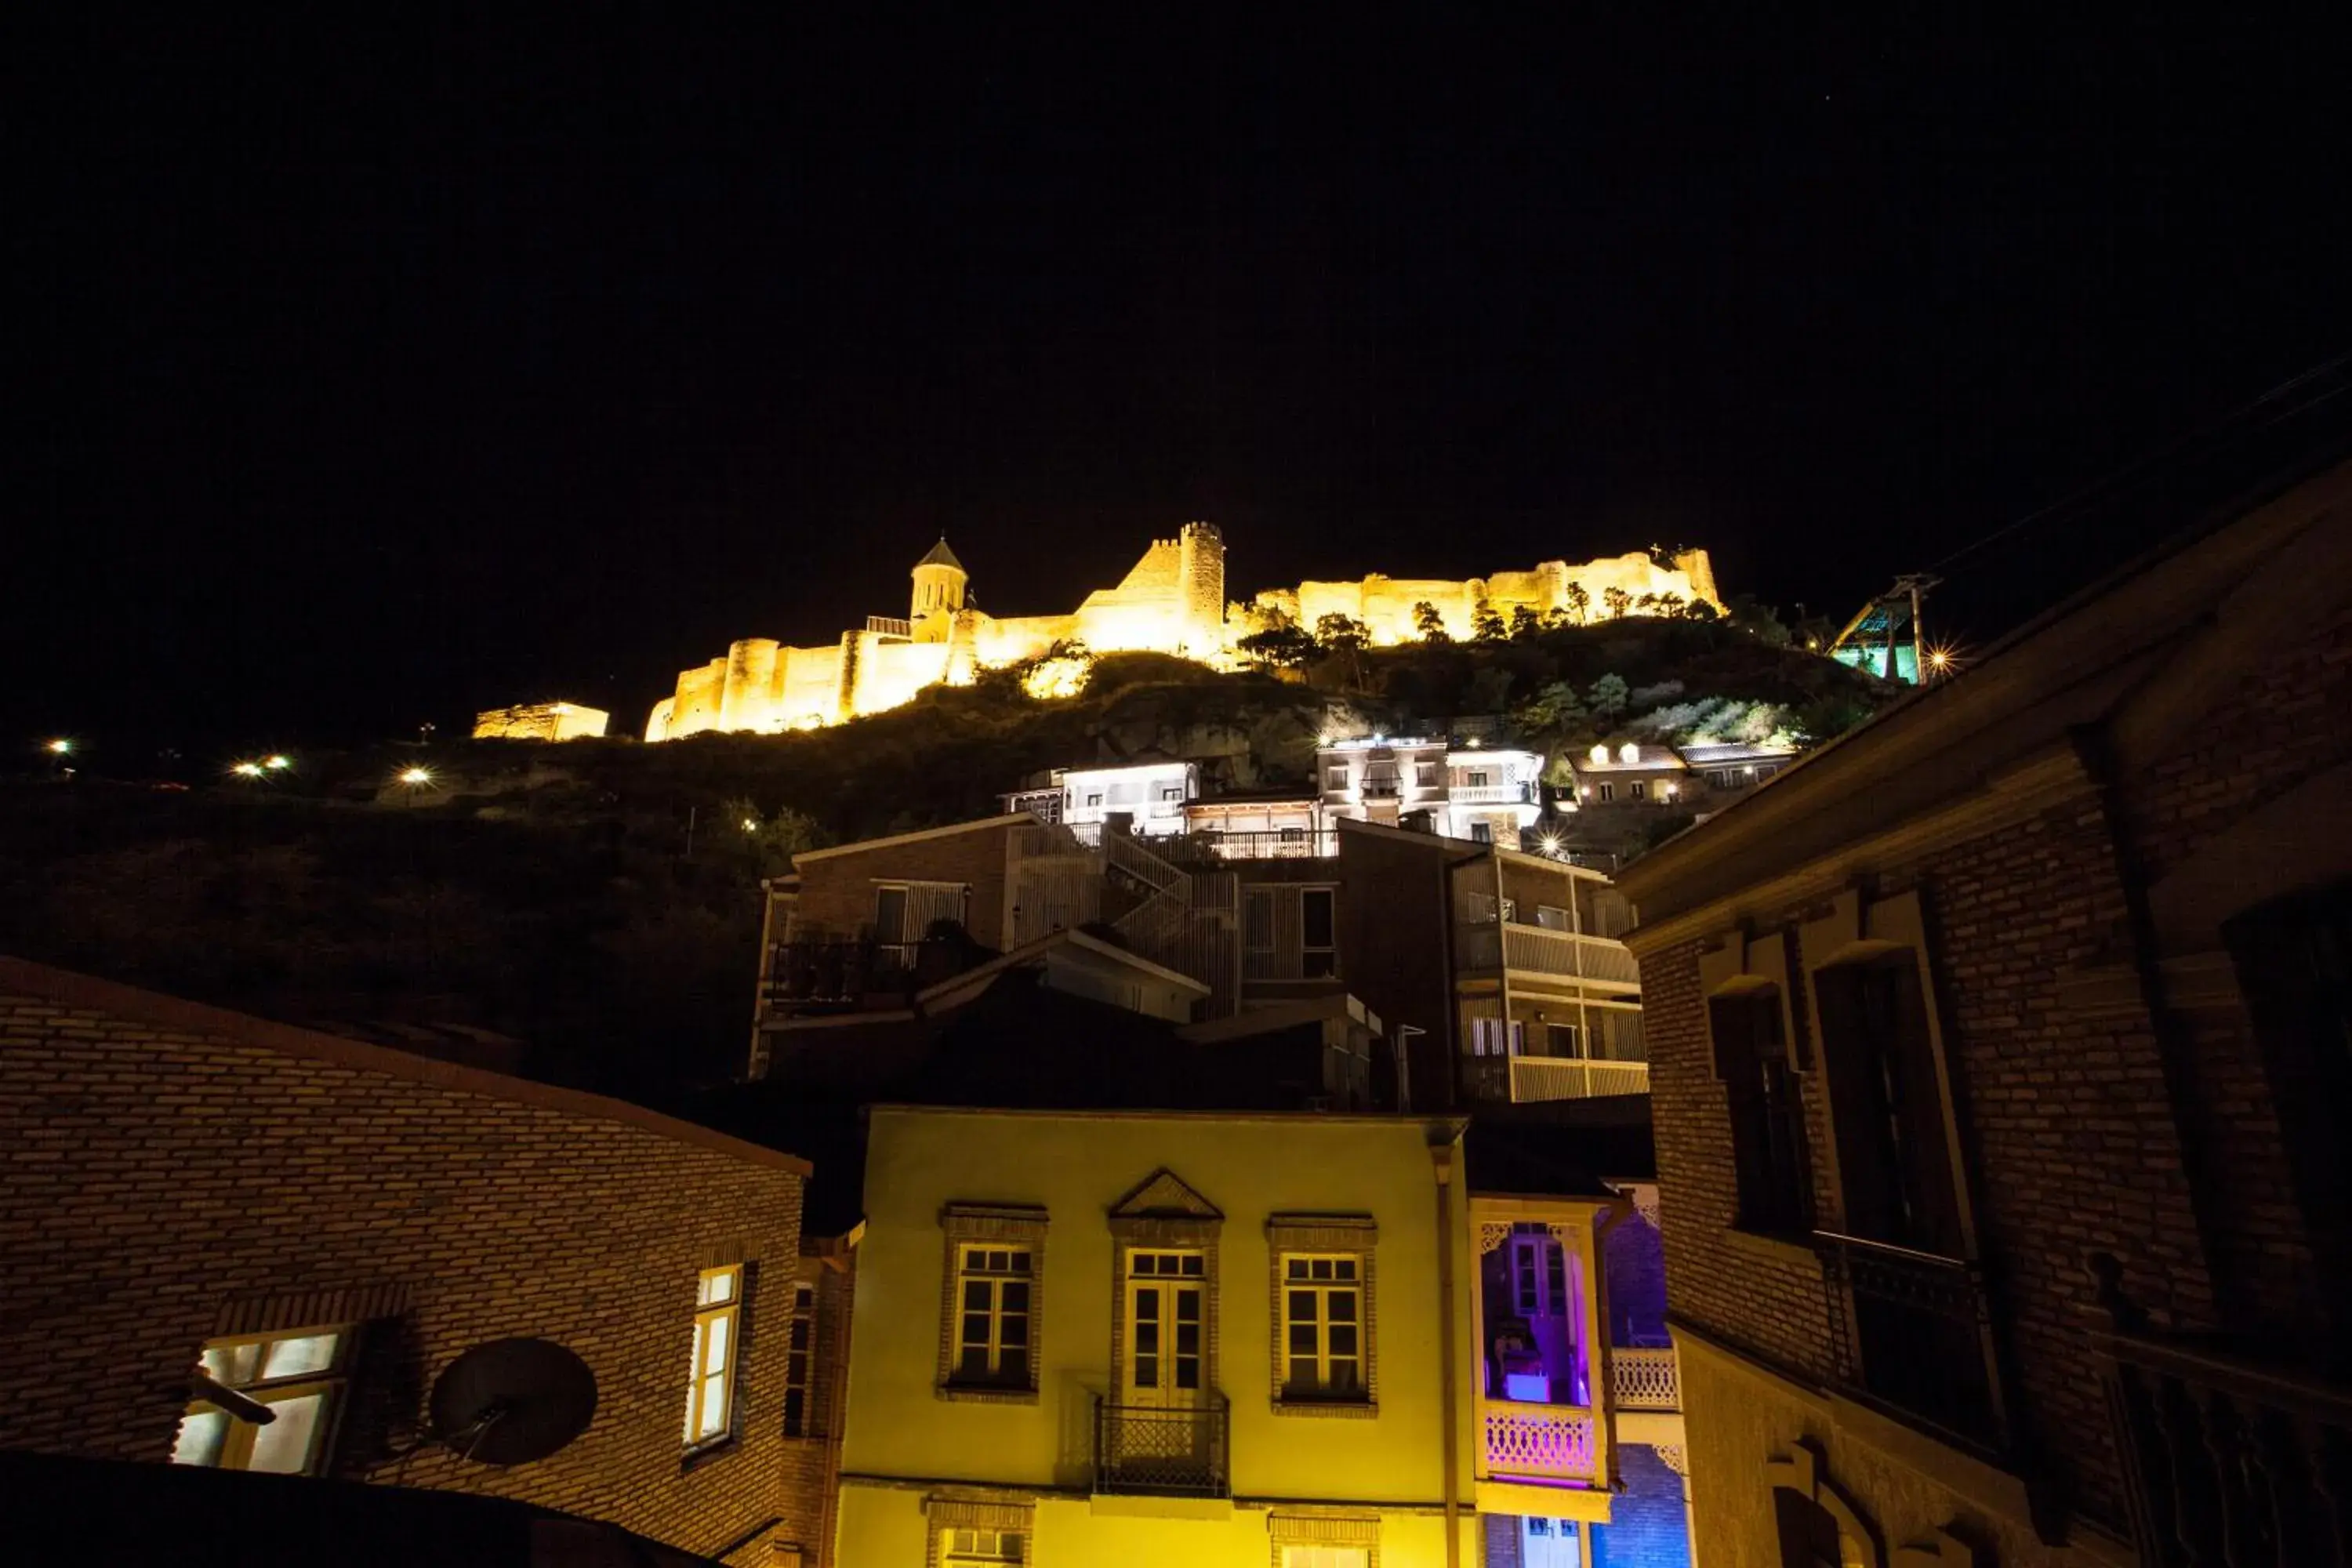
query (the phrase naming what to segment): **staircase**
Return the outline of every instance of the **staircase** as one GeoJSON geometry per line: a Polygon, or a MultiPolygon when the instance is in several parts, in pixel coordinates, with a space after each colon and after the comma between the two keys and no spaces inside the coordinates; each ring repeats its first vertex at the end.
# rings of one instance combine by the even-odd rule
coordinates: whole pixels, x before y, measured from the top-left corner
{"type": "Polygon", "coordinates": [[[1100,921],[1108,924],[1130,952],[1210,985],[1209,1017],[1228,1016],[1238,1005],[1237,942],[1238,880],[1231,872],[1196,872],[1176,864],[1131,834],[1106,830],[1094,847],[1082,843],[1065,827],[1052,826],[1024,834],[1016,846],[1014,940],[1032,941],[1055,930],[1100,921]]]}

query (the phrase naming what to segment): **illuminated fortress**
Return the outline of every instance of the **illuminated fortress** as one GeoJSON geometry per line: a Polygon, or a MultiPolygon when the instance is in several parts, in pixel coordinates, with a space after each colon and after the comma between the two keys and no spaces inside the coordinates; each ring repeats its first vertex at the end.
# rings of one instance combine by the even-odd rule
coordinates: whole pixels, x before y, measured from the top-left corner
{"type": "Polygon", "coordinates": [[[1285,619],[1311,630],[1322,616],[1337,613],[1364,622],[1376,647],[1415,638],[1414,607],[1428,602],[1457,638],[1472,636],[1474,613],[1482,602],[1507,616],[1521,604],[1542,615],[1558,609],[1576,618],[1602,616],[1607,591],[1617,588],[1633,599],[1670,594],[1720,605],[1705,551],[1688,552],[1663,568],[1640,552],[1570,566],[1562,561],[1465,581],[1368,578],[1262,592],[1247,605],[1224,601],[1224,546],[1214,525],[1192,521],[1173,539],[1156,540],[1118,586],[1095,591],[1070,615],[996,618],[968,605],[968,574],[943,539],[914,566],[908,617],[874,616],[831,645],[792,648],[767,638],[744,638],[707,665],[681,672],[675,693],[656,705],[646,726],[647,741],[670,740],[707,731],[776,731],[820,727],[898,707],[929,685],[970,683],[978,669],[1034,660],[1060,644],[1081,643],[1089,653],[1150,650],[1223,667],[1236,663],[1235,639],[1285,619]]]}

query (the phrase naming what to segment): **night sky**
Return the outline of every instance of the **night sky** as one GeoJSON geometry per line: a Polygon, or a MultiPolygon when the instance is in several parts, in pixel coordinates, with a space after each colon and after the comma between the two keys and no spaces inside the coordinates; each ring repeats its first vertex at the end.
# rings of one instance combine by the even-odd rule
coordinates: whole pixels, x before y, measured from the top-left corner
{"type": "MultiPolygon", "coordinates": [[[[1674,541],[1708,545],[1725,589],[1829,613],[2199,428],[2352,344],[2352,163],[2341,53],[2247,16],[1990,19],[1901,20],[1613,1],[1548,7],[1526,31],[1482,20],[1375,36],[1376,7],[1279,33],[1158,6],[1169,31],[1120,31],[1142,7],[1099,6],[1082,28],[970,13],[885,26],[865,7],[772,7],[740,26],[571,6],[527,25],[390,7],[362,28],[286,7],[116,21],[71,6],[17,50],[14,150],[33,166],[5,242],[16,307],[6,742],[67,730],[117,747],[313,743],[461,727],[475,707],[558,695],[609,706],[631,732],[680,669],[749,635],[826,642],[867,613],[905,614],[908,567],[944,529],[992,612],[1062,612],[1188,517],[1224,527],[1232,596],[1310,576],[1465,575],[1674,541]]],[[[1972,558],[1938,598],[1946,630],[1981,642],[2145,542],[2151,513],[2126,506],[2021,530],[1972,558]]]]}

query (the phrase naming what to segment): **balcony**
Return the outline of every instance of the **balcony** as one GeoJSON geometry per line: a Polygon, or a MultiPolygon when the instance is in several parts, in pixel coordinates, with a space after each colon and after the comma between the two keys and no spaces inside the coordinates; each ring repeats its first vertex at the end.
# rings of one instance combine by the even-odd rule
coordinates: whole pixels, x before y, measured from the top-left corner
{"type": "Polygon", "coordinates": [[[1338,854],[1336,830],[1272,829],[1204,832],[1189,836],[1214,858],[1231,860],[1261,860],[1328,858],[1338,854]]]}
{"type": "Polygon", "coordinates": [[[1678,1361],[1673,1349],[1615,1348],[1609,1352],[1611,1403],[1615,1409],[1629,1411],[1680,1411],[1678,1361]]]}
{"type": "Polygon", "coordinates": [[[1496,1480],[1558,1486],[1591,1487],[1600,1483],[1593,1412],[1583,1407],[1486,1399],[1481,1402],[1480,1417],[1486,1474],[1496,1480]]]}
{"type": "Polygon", "coordinates": [[[1997,1458],[2007,1446],[2007,1428],[1994,1357],[1988,1304],[1978,1264],[1826,1231],[1814,1233],[1814,1245],[1823,1265],[1833,1310],[1843,1304],[1849,1312],[1840,1379],[1865,1400],[1938,1432],[1982,1456],[1997,1458]]]}
{"type": "Polygon", "coordinates": [[[1094,1491],[1104,1494],[1151,1495],[1218,1499],[1230,1496],[1228,1408],[1222,1397],[1212,1395],[1208,1404],[1192,1407],[1121,1405],[1098,1396],[1094,1410],[1094,1491]]]}
{"type": "Polygon", "coordinates": [[[798,941],[773,944],[767,978],[760,990],[759,1019],[900,1008],[917,989],[949,979],[972,965],[980,956],[968,942],[933,939],[919,942],[880,942],[870,941],[798,941]]]}
{"type": "Polygon", "coordinates": [[[1649,1064],[1644,1061],[1615,1061],[1567,1058],[1510,1057],[1507,1089],[1509,1101],[1518,1103],[1650,1093],[1649,1064]]]}
{"type": "Polygon", "coordinates": [[[2131,1522],[2143,1568],[2179,1568],[2218,1563],[2259,1568],[2345,1561],[2347,1538],[2337,1466],[2352,1437],[2352,1391],[2322,1383],[2298,1369],[2269,1366],[2193,1342],[2116,1331],[2103,1341],[2115,1441],[2124,1461],[2131,1522]]]}
{"type": "Polygon", "coordinates": [[[1535,785],[1530,783],[1476,785],[1453,785],[1448,792],[1448,798],[1453,805],[1476,806],[1538,804],[1535,785]]]}
{"type": "Polygon", "coordinates": [[[1611,986],[1639,988],[1639,967],[1630,950],[1619,941],[1516,922],[1464,924],[1456,930],[1456,964],[1466,973],[1494,973],[1506,965],[1514,975],[1592,983],[1611,986]]]}

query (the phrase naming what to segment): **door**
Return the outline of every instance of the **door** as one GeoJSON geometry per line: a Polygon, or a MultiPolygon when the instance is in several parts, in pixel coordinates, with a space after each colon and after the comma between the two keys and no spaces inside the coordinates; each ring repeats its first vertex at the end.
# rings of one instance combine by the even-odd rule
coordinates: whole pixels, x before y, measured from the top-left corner
{"type": "Polygon", "coordinates": [[[1521,1568],[1580,1568],[1580,1543],[1575,1521],[1528,1516],[1522,1520],[1521,1568]]]}
{"type": "Polygon", "coordinates": [[[1218,1449],[1213,1397],[1207,1386],[1207,1297],[1204,1254],[1195,1250],[1130,1249],[1124,1283],[1126,1320],[1112,1461],[1125,1484],[1150,1489],[1186,1492],[1216,1489],[1218,1449]]]}

